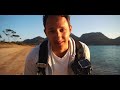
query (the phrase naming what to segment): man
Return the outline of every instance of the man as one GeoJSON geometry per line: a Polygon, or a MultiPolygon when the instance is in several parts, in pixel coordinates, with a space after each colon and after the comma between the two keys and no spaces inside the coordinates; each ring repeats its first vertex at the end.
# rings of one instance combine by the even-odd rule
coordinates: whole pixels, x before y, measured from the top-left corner
{"type": "MultiPolygon", "coordinates": [[[[44,15],[43,17],[44,31],[48,39],[48,58],[47,62],[48,64],[45,70],[46,75],[74,75],[74,73],[72,69],[71,70],[70,62],[73,61],[74,61],[76,53],[75,50],[76,46],[75,45],[75,40],[71,37],[70,36],[72,29],[72,27],[70,23],[70,16],[68,15],[44,15]]],[[[37,73],[38,69],[36,64],[39,58],[39,52],[40,46],[41,45],[37,46],[31,51],[27,57],[25,64],[25,70],[24,74],[27,75],[37,75],[37,73]]],[[[90,52],[88,46],[82,42],[80,42],[84,50],[84,54],[86,60],[87,58],[90,62],[90,52]]]]}

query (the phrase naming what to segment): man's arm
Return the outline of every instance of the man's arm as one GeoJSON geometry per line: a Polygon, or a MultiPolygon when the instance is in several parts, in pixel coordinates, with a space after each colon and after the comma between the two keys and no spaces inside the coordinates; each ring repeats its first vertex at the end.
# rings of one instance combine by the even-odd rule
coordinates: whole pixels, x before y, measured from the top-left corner
{"type": "Polygon", "coordinates": [[[90,62],[90,51],[88,47],[85,43],[81,42],[80,42],[82,45],[84,49],[85,59],[88,59],[90,62]]]}
{"type": "Polygon", "coordinates": [[[38,70],[36,66],[36,63],[38,59],[38,55],[39,47],[36,47],[35,49],[34,47],[28,55],[25,62],[24,75],[37,75],[37,70],[38,70]]]}

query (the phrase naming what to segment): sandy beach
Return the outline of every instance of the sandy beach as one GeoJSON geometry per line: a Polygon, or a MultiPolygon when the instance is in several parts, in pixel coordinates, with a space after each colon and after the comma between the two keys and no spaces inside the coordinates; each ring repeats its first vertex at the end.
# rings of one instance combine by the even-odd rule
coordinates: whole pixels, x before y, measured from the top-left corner
{"type": "Polygon", "coordinates": [[[0,44],[0,75],[23,75],[25,62],[26,57],[30,51],[34,46],[23,45],[9,44],[0,44]]]}

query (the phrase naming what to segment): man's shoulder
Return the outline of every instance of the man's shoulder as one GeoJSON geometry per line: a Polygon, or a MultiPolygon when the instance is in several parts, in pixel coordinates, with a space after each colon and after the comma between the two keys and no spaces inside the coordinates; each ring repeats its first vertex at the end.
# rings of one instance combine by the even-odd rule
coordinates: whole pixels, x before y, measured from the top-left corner
{"type": "Polygon", "coordinates": [[[81,44],[83,48],[88,48],[88,45],[83,42],[72,37],[69,38],[77,43],[76,44],[79,44],[80,43],[81,44]],[[78,43],[78,42],[79,42],[79,43],[78,43]]]}
{"type": "Polygon", "coordinates": [[[38,51],[40,47],[40,43],[39,45],[36,45],[32,50],[32,52],[37,51],[38,51]]]}
{"type": "Polygon", "coordinates": [[[85,45],[87,45],[85,43],[73,37],[70,37],[70,39],[75,41],[78,42],[84,46],[85,45]]]}
{"type": "Polygon", "coordinates": [[[88,47],[87,44],[86,44],[83,42],[79,41],[82,46],[85,47],[83,46],[88,47]]]}
{"type": "Polygon", "coordinates": [[[37,57],[38,59],[39,49],[39,45],[38,45],[33,48],[31,50],[27,56],[27,61],[34,62],[35,58],[37,57]]]}
{"type": "Polygon", "coordinates": [[[39,52],[40,48],[43,48],[43,49],[46,48],[47,44],[48,44],[48,40],[46,38],[44,41],[34,47],[31,52],[39,52]],[[41,47],[41,46],[42,46],[43,47],[41,47]]]}
{"type": "Polygon", "coordinates": [[[39,51],[39,49],[40,45],[36,45],[36,46],[32,48],[29,54],[29,57],[36,55],[39,51]]]}

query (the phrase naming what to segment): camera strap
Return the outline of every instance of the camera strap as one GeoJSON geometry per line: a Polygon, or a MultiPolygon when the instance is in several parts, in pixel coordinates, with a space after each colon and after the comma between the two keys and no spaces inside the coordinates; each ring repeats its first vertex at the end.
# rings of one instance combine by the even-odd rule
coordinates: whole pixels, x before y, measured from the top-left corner
{"type": "Polygon", "coordinates": [[[37,58],[39,58],[37,63],[36,64],[38,68],[38,73],[36,74],[41,75],[46,75],[45,71],[46,65],[47,67],[48,54],[48,40],[46,40],[42,42],[40,46],[39,55],[39,57],[37,58]]]}
{"type": "MultiPolygon", "coordinates": [[[[39,58],[37,63],[36,64],[38,68],[38,73],[36,74],[41,75],[47,75],[45,73],[45,69],[47,65],[48,61],[47,63],[48,57],[48,40],[46,40],[42,42],[40,46],[39,55],[39,57],[37,58],[39,58]]],[[[85,56],[84,51],[82,44],[77,40],[73,38],[75,42],[76,48],[76,53],[75,60],[74,60],[77,64],[78,62],[78,60],[82,60],[86,58],[85,57],[84,54],[85,56]]],[[[78,67],[75,66],[74,68],[76,69],[78,67]]]]}

